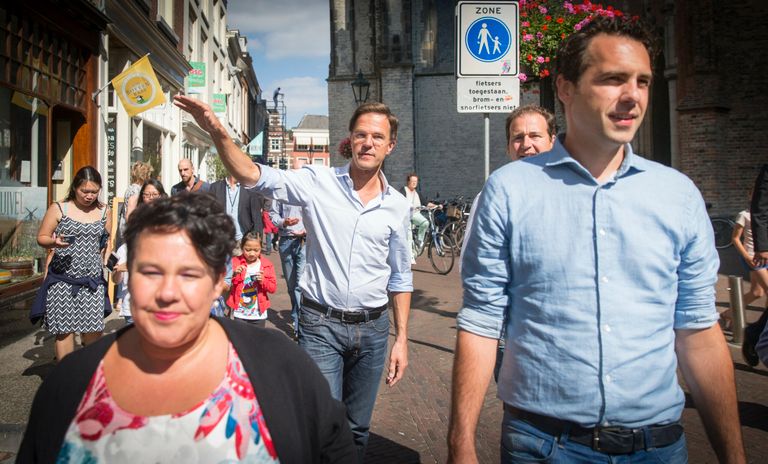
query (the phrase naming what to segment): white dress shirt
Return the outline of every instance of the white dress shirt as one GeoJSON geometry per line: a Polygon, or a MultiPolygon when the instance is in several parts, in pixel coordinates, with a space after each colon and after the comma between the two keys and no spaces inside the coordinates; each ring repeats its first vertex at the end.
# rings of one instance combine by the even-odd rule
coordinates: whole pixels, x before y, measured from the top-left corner
{"type": "Polygon", "coordinates": [[[410,205],[402,195],[390,186],[382,172],[383,192],[364,205],[354,189],[348,164],[342,167],[330,168],[318,166],[305,166],[300,170],[283,171],[260,165],[261,171],[260,180],[253,188],[266,197],[302,207],[302,217],[307,234],[305,267],[299,285],[305,296],[322,304],[344,310],[379,307],[388,303],[388,292],[412,292],[411,255],[407,240],[410,224],[410,205]]]}

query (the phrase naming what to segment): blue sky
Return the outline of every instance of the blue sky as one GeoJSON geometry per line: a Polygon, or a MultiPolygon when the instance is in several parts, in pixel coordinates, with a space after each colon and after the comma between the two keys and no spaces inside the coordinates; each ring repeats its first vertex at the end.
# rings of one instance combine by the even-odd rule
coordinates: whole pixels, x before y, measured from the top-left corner
{"type": "Polygon", "coordinates": [[[253,58],[254,68],[265,98],[271,102],[273,92],[278,86],[284,94],[289,128],[295,127],[304,114],[328,115],[327,83],[328,69],[330,57],[330,6],[327,0],[230,0],[227,5],[227,25],[229,29],[238,29],[248,40],[248,50],[253,58]]]}

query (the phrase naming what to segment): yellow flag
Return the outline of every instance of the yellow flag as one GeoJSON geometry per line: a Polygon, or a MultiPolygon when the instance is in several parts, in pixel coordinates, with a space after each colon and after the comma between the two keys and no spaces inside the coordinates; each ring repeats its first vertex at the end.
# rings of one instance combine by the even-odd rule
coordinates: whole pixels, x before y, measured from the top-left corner
{"type": "Polygon", "coordinates": [[[147,54],[113,79],[111,82],[128,114],[132,117],[144,111],[166,102],[165,96],[153,70],[147,54]]]}

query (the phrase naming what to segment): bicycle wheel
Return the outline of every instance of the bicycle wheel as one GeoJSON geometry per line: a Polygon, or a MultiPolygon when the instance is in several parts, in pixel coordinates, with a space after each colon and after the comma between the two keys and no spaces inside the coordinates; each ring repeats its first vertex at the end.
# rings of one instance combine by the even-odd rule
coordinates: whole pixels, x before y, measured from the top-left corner
{"type": "Polygon", "coordinates": [[[731,238],[733,230],[733,222],[727,219],[721,218],[711,218],[711,223],[714,231],[715,241],[715,245],[717,249],[723,249],[732,245],[731,238]]]}
{"type": "Polygon", "coordinates": [[[461,247],[463,243],[463,238],[466,225],[463,221],[451,221],[444,226],[440,232],[448,236],[452,239],[457,254],[461,254],[461,247]]]}
{"type": "Polygon", "coordinates": [[[430,241],[428,251],[428,256],[433,269],[439,274],[444,275],[449,273],[453,267],[455,259],[456,251],[455,246],[451,237],[441,233],[436,233],[430,241]]]}
{"type": "Polygon", "coordinates": [[[423,244],[419,247],[416,241],[416,235],[417,234],[413,233],[412,240],[412,248],[413,256],[416,258],[420,257],[423,253],[426,247],[426,246],[427,245],[423,244]]]}

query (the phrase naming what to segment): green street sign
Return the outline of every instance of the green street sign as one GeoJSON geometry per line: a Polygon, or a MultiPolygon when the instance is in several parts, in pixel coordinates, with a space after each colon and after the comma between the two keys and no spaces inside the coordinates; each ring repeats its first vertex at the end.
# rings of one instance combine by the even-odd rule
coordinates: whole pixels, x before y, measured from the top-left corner
{"type": "Polygon", "coordinates": [[[221,114],[226,113],[226,94],[222,93],[214,93],[212,96],[212,102],[211,106],[215,114],[221,114]]]}

